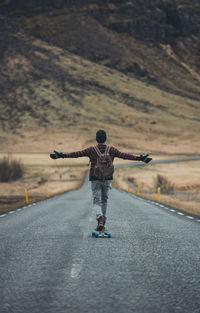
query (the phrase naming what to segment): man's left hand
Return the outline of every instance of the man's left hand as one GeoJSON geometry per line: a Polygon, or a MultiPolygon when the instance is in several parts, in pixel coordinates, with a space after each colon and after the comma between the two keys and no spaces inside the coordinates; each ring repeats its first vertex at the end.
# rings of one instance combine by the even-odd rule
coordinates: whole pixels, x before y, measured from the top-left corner
{"type": "Polygon", "coordinates": [[[148,163],[153,159],[148,157],[150,155],[148,154],[145,155],[140,155],[140,156],[136,158],[136,160],[146,162],[144,163],[148,163]]]}

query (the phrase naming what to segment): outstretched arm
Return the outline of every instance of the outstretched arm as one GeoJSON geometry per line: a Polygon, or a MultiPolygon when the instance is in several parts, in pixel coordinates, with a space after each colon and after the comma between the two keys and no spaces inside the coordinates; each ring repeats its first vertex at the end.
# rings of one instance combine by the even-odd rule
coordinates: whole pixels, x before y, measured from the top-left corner
{"type": "Polygon", "coordinates": [[[114,157],[116,157],[129,160],[143,161],[143,162],[148,163],[153,159],[148,157],[149,156],[148,154],[144,155],[137,156],[127,153],[120,152],[120,151],[113,147],[113,151],[114,157]]]}
{"type": "Polygon", "coordinates": [[[56,152],[58,151],[54,150],[54,153],[50,154],[50,156],[52,159],[65,158],[75,158],[89,156],[90,152],[90,149],[89,148],[84,150],[68,153],[56,152]]]}

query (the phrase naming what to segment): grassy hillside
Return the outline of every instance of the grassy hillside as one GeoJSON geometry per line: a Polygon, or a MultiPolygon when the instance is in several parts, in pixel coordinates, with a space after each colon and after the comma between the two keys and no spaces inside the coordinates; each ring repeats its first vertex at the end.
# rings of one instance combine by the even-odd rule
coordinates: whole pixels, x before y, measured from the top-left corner
{"type": "MultiPolygon", "coordinates": [[[[44,139],[49,137],[47,130],[51,130],[50,139],[59,132],[62,143],[64,139],[71,141],[71,132],[93,141],[92,134],[98,127],[105,127],[116,143],[123,138],[124,147],[134,149],[150,149],[154,151],[170,151],[169,147],[174,147],[176,152],[198,152],[199,147],[198,134],[200,130],[199,101],[172,94],[128,76],[120,72],[92,62],[75,55],[64,50],[18,32],[9,39],[12,43],[12,49],[5,54],[2,64],[1,81],[6,77],[2,90],[5,96],[1,100],[0,106],[2,126],[1,140],[4,151],[8,148],[8,143],[4,139],[5,133],[9,141],[7,130],[12,129],[14,133],[9,138],[17,137],[11,140],[13,146],[19,153],[20,142],[24,142],[28,132],[36,133],[36,147],[38,139],[38,127],[44,129],[44,139]],[[176,147],[178,141],[182,147],[180,151],[176,147]],[[193,137],[192,145],[188,146],[188,142],[190,142],[193,137]]],[[[30,139],[28,151],[36,148],[30,139]]],[[[42,147],[42,151],[48,151],[48,144],[42,147]]]]}
{"type": "Polygon", "coordinates": [[[29,34],[46,41],[94,62],[100,64],[116,69],[132,77],[139,79],[163,89],[174,93],[192,97],[200,98],[200,92],[199,88],[200,76],[199,42],[200,30],[199,15],[200,17],[200,5],[197,1],[191,5],[189,0],[184,3],[169,1],[168,2],[162,1],[145,1],[144,3],[140,1],[121,1],[120,3],[115,1],[82,1],[78,4],[59,10],[52,10],[48,12],[44,12],[30,16],[21,16],[13,18],[13,23],[20,26],[29,34]]]}
{"type": "Polygon", "coordinates": [[[199,46],[199,2],[195,0],[191,6],[190,1],[137,1],[81,1],[74,4],[70,1],[60,1],[60,9],[46,5],[42,5],[38,0],[32,8],[33,2],[9,1],[1,3],[0,12],[4,14],[0,16],[0,63],[1,67],[0,78],[0,117],[1,127],[0,140],[2,152],[47,152],[56,147],[64,151],[78,149],[94,142],[95,131],[99,128],[105,128],[113,143],[126,150],[138,152],[195,154],[200,152],[199,133],[200,129],[199,46]]]}

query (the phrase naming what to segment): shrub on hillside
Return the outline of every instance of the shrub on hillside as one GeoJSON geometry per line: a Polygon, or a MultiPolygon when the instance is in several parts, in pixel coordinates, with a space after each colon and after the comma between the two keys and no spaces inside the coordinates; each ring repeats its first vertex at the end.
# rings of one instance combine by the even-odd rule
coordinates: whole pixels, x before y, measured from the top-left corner
{"type": "Polygon", "coordinates": [[[38,185],[43,185],[44,184],[48,181],[47,177],[43,176],[41,176],[41,177],[38,183],[40,184],[38,185]]]}
{"type": "Polygon", "coordinates": [[[135,178],[136,177],[129,177],[127,178],[129,182],[130,182],[134,185],[137,186],[137,182],[135,178]]]}
{"type": "Polygon", "coordinates": [[[156,189],[157,189],[159,186],[162,192],[163,193],[170,194],[174,193],[175,189],[175,187],[173,183],[168,180],[165,176],[158,174],[154,179],[154,185],[156,189]]]}
{"type": "Polygon", "coordinates": [[[24,171],[23,165],[18,161],[16,160],[12,160],[12,159],[8,157],[4,157],[4,158],[0,160],[0,182],[9,182],[14,181],[23,177],[24,171]]]}

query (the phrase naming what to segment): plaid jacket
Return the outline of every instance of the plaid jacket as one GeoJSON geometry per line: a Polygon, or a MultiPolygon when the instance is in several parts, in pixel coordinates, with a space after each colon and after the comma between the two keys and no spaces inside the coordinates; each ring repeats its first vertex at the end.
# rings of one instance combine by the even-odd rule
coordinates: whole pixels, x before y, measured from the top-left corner
{"type": "MultiPolygon", "coordinates": [[[[66,153],[66,158],[72,158],[85,157],[89,157],[91,164],[89,178],[90,181],[97,180],[99,179],[94,175],[94,169],[95,165],[97,162],[97,154],[93,146],[90,147],[85,149],[81,151],[66,153]]],[[[111,146],[110,148],[109,155],[111,156],[112,160],[113,161],[115,157],[116,157],[129,160],[136,160],[136,156],[131,154],[121,152],[115,148],[111,146]]],[[[103,152],[104,154],[107,145],[105,144],[99,144],[97,145],[102,154],[103,152]]],[[[112,177],[111,177],[107,180],[111,180],[114,178],[112,177]]]]}

